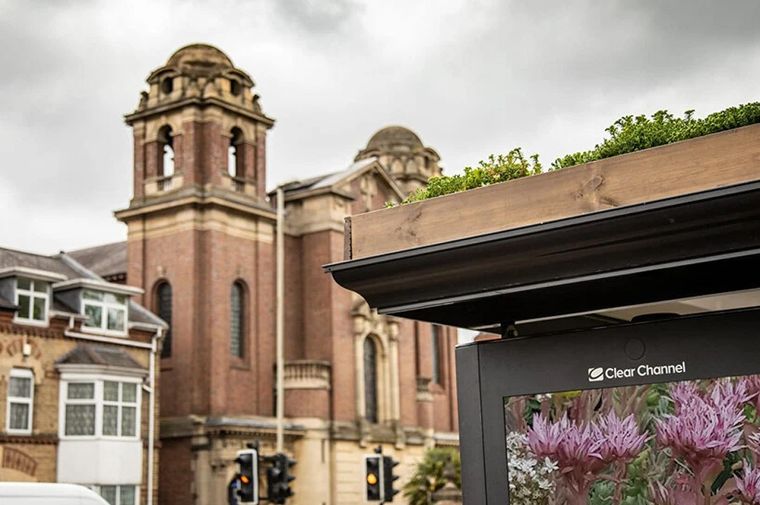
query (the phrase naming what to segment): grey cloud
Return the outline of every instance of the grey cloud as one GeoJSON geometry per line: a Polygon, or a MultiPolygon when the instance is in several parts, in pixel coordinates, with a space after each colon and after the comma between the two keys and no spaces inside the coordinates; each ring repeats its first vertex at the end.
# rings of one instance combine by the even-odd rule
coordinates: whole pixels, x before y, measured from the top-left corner
{"type": "Polygon", "coordinates": [[[418,132],[425,143],[438,150],[449,173],[517,145],[542,153],[545,162],[564,152],[588,148],[601,139],[604,127],[622,114],[696,108],[699,115],[733,104],[757,100],[760,75],[760,32],[755,28],[760,12],[760,2],[691,0],[572,1],[439,0],[431,3],[408,0],[324,1],[304,0],[129,2],[0,2],[0,69],[0,223],[5,245],[47,252],[121,239],[125,233],[110,212],[128,204],[131,192],[131,136],[121,117],[135,107],[146,76],[181,45],[198,41],[214,43],[254,77],[265,111],[278,120],[268,139],[268,184],[343,168],[376,130],[389,123],[403,123],[418,132]]]}
{"type": "Polygon", "coordinates": [[[274,3],[275,10],[284,20],[305,31],[318,34],[333,33],[352,21],[361,10],[361,5],[353,0],[279,0],[274,3]]]}

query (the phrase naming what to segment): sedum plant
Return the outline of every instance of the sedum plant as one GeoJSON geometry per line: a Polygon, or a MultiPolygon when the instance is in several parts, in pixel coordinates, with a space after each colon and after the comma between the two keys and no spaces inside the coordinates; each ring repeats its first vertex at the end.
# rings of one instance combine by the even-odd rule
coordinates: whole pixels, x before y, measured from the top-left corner
{"type": "MultiPolygon", "coordinates": [[[[605,129],[608,136],[592,149],[569,154],[556,158],[550,169],[555,170],[655,147],[753,124],[760,123],[760,102],[752,102],[713,113],[703,118],[695,118],[693,110],[686,111],[682,117],[677,117],[666,110],[660,110],[651,115],[624,116],[605,129]]],[[[526,158],[519,147],[513,149],[506,154],[490,155],[487,160],[480,161],[476,167],[466,167],[462,175],[431,177],[427,185],[407,197],[401,204],[410,203],[435,197],[538,174],[543,170],[537,154],[526,158]]]]}
{"type": "Polygon", "coordinates": [[[510,503],[514,505],[548,505],[555,491],[555,482],[558,465],[548,458],[540,458],[530,451],[528,444],[528,437],[522,433],[512,432],[507,435],[507,443],[510,498],[510,503]]]}

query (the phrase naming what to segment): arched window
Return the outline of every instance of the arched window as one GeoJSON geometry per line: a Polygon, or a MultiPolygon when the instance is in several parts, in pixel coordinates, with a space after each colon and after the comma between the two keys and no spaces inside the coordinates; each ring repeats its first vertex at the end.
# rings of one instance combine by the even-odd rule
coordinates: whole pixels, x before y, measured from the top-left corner
{"type": "Polygon", "coordinates": [[[365,417],[368,422],[374,423],[378,423],[378,394],[377,345],[371,337],[366,337],[363,345],[364,383],[365,417]]]}
{"type": "Polygon", "coordinates": [[[246,294],[246,290],[242,281],[235,281],[232,286],[231,293],[230,350],[232,355],[241,358],[244,356],[245,341],[245,332],[246,328],[245,319],[246,312],[245,308],[246,294]]]}
{"type": "Polygon", "coordinates": [[[434,384],[442,384],[442,343],[441,341],[442,335],[441,327],[437,325],[432,325],[432,347],[431,351],[432,357],[432,373],[431,382],[434,384]]]}
{"type": "Polygon", "coordinates": [[[161,355],[163,359],[171,356],[172,350],[172,289],[170,284],[166,281],[160,281],[155,291],[155,303],[157,315],[169,325],[169,327],[164,336],[164,340],[161,355]]]}
{"type": "Polygon", "coordinates": [[[159,130],[158,140],[160,148],[160,161],[157,175],[160,177],[171,177],[174,173],[174,162],[175,156],[173,147],[172,130],[170,126],[166,125],[159,130]]]}
{"type": "Polygon", "coordinates": [[[230,143],[228,147],[228,159],[227,164],[228,174],[233,177],[244,177],[244,169],[241,149],[241,145],[243,138],[242,131],[236,127],[231,130],[230,143]]]}

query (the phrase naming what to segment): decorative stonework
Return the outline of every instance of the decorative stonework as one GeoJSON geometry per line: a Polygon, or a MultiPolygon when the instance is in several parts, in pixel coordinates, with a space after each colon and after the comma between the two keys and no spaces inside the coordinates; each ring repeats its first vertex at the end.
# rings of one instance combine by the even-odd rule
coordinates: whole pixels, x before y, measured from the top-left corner
{"type": "Polygon", "coordinates": [[[330,363],[325,361],[311,360],[297,360],[284,363],[284,389],[330,389],[330,363]]]}
{"type": "Polygon", "coordinates": [[[397,445],[403,442],[403,432],[398,429],[400,416],[400,392],[398,372],[398,347],[399,323],[393,318],[378,314],[376,310],[370,309],[367,303],[360,297],[354,294],[351,314],[353,319],[355,349],[357,418],[361,435],[360,445],[366,444],[369,439],[374,439],[373,432],[393,430],[397,445]],[[377,402],[379,427],[366,422],[366,410],[364,394],[364,342],[366,338],[373,338],[378,348],[377,363],[377,402]]]}
{"type": "Polygon", "coordinates": [[[376,157],[388,172],[399,184],[405,192],[409,193],[426,184],[430,177],[441,175],[441,169],[439,165],[440,157],[434,149],[424,146],[421,140],[413,131],[401,126],[389,126],[378,131],[370,138],[367,147],[358,152],[355,160],[360,160],[372,157],[376,157]]]}
{"type": "Polygon", "coordinates": [[[430,385],[431,379],[426,377],[417,377],[417,393],[416,398],[418,402],[433,402],[433,396],[430,390],[430,385]]]}
{"type": "Polygon", "coordinates": [[[2,467],[5,468],[15,470],[33,477],[35,474],[37,466],[37,461],[26,453],[10,447],[3,448],[2,467]]]}

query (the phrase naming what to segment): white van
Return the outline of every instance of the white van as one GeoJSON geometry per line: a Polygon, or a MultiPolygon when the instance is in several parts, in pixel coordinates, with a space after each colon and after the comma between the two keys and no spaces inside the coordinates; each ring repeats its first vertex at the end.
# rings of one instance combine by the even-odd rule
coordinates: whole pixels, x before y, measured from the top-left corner
{"type": "Polygon", "coordinates": [[[0,504],[7,505],[110,505],[103,498],[93,491],[83,486],[72,484],[50,483],[4,482],[0,482],[0,504]]]}

